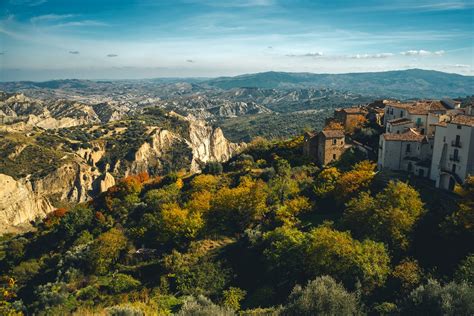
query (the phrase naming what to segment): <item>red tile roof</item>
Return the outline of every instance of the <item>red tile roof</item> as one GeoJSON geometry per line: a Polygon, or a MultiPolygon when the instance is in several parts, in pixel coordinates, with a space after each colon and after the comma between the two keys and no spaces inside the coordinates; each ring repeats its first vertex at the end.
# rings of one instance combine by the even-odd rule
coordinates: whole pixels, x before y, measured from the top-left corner
{"type": "Polygon", "coordinates": [[[408,129],[406,132],[398,134],[394,133],[384,133],[383,136],[386,141],[412,141],[421,142],[427,137],[417,132],[412,129],[408,129]]]}
{"type": "Polygon", "coordinates": [[[474,127],[474,116],[468,115],[457,115],[456,117],[455,115],[451,121],[451,123],[455,124],[471,126],[472,127],[474,127]]]}

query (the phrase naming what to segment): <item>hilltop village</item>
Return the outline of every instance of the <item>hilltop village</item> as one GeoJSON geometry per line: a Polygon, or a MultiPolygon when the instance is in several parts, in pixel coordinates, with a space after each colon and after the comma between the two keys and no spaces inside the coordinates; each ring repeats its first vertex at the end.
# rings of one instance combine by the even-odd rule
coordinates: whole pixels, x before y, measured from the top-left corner
{"type": "Polygon", "coordinates": [[[379,171],[398,171],[419,177],[431,179],[436,187],[452,191],[457,184],[461,185],[468,176],[474,174],[474,108],[472,104],[462,108],[459,101],[445,99],[441,100],[424,100],[409,102],[402,102],[394,100],[381,100],[366,105],[335,110],[333,117],[327,120],[326,124],[321,132],[305,132],[303,151],[305,155],[312,157],[322,167],[338,160],[350,147],[360,151],[370,158],[377,160],[377,167],[379,171]],[[366,127],[378,133],[360,137],[366,127]]]}

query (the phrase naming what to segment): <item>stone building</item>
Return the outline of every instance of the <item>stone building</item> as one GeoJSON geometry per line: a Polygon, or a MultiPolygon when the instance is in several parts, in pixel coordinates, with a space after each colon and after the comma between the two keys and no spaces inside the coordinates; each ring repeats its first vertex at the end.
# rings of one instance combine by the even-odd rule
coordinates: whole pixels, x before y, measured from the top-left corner
{"type": "Polygon", "coordinates": [[[335,110],[334,115],[335,120],[341,123],[344,127],[345,133],[353,133],[356,128],[361,126],[367,121],[367,117],[368,111],[365,107],[353,107],[340,109],[335,110]]]}
{"type": "Polygon", "coordinates": [[[346,147],[344,131],[341,129],[324,129],[322,132],[316,133],[309,132],[305,134],[303,149],[304,154],[316,160],[319,165],[324,166],[339,159],[344,152],[346,147]]]}

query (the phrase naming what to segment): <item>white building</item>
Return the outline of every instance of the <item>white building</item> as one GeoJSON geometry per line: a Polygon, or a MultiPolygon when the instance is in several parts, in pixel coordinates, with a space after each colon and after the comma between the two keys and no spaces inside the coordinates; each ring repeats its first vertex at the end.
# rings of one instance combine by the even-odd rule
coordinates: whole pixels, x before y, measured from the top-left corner
{"type": "Polygon", "coordinates": [[[453,104],[446,101],[424,100],[423,101],[419,101],[407,103],[403,103],[395,101],[387,102],[385,107],[384,120],[384,125],[386,128],[386,132],[392,133],[394,132],[388,130],[388,125],[393,125],[393,121],[397,123],[404,122],[406,126],[400,128],[405,128],[414,127],[418,129],[421,134],[431,135],[434,134],[434,125],[445,119],[444,116],[448,111],[455,109],[456,105],[453,104]],[[412,124],[408,124],[408,120],[412,122],[412,124]]]}
{"type": "Polygon", "coordinates": [[[474,175],[474,116],[464,114],[454,115],[449,122],[444,122],[436,125],[433,154],[430,178],[436,181],[436,186],[444,189],[453,190],[456,183],[461,184],[468,175],[474,175]]]}
{"type": "Polygon", "coordinates": [[[431,163],[432,149],[432,144],[427,136],[422,134],[417,130],[413,128],[408,128],[405,132],[385,133],[380,136],[378,156],[378,170],[400,170],[409,172],[422,177],[428,177],[431,163]]]}

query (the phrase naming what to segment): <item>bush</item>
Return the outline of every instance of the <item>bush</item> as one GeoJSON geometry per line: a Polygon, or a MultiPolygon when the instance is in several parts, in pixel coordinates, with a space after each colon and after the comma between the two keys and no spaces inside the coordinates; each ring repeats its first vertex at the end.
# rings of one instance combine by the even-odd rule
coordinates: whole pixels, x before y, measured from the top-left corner
{"type": "Polygon", "coordinates": [[[346,291],[344,287],[329,276],[322,276],[310,281],[304,289],[299,286],[295,287],[289,298],[289,302],[282,311],[282,315],[295,315],[302,316],[306,315],[310,316],[315,315],[332,315],[336,316],[343,315],[357,315],[362,314],[360,304],[356,295],[346,291]]]}
{"type": "Polygon", "coordinates": [[[142,310],[136,307],[126,304],[128,305],[118,305],[107,308],[106,311],[110,316],[143,316],[144,314],[142,310]]]}
{"type": "Polygon", "coordinates": [[[427,284],[419,286],[419,287],[412,291],[402,306],[402,313],[412,315],[474,315],[474,287],[466,283],[461,283],[451,282],[444,285],[440,284],[437,280],[430,279],[427,284]]]}
{"type": "Polygon", "coordinates": [[[180,310],[177,314],[179,316],[231,316],[236,314],[230,309],[225,307],[222,307],[215,304],[210,300],[201,295],[195,298],[191,296],[186,299],[180,310]]]}
{"type": "Polygon", "coordinates": [[[113,275],[112,274],[110,281],[106,286],[106,287],[110,293],[116,294],[124,292],[127,292],[136,289],[141,286],[141,282],[126,274],[118,273],[113,275]]]}

